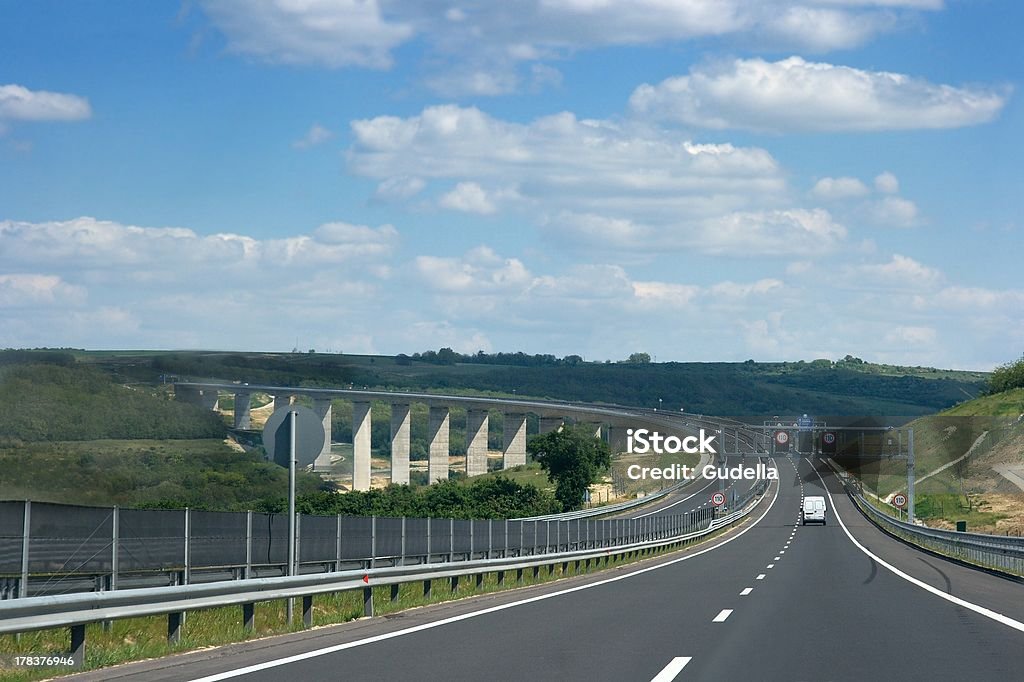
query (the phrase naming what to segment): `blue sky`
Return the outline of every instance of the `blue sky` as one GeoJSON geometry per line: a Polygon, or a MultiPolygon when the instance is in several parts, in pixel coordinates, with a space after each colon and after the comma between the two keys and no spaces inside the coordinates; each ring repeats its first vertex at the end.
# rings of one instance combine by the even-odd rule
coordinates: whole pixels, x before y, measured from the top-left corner
{"type": "Polygon", "coordinates": [[[619,359],[642,349],[662,361],[837,359],[849,353],[877,361],[983,370],[1019,356],[1024,345],[1024,280],[1021,276],[1022,56],[1018,34],[1024,6],[1009,0],[699,0],[619,2],[584,0],[390,2],[384,0],[0,3],[0,347],[306,349],[389,354],[444,346],[619,359]]]}

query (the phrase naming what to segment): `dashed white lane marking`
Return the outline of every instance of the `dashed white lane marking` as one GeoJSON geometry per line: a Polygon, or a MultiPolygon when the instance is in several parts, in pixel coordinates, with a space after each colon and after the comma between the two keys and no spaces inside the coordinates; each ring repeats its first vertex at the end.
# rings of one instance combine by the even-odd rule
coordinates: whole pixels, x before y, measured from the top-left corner
{"type": "Polygon", "coordinates": [[[775,568],[774,567],[774,563],[770,564],[768,564],[766,568],[769,569],[775,568]]]}
{"type": "Polygon", "coordinates": [[[682,670],[690,661],[692,657],[674,657],[650,682],[672,682],[682,670]]]}
{"type": "Polygon", "coordinates": [[[781,549],[779,553],[780,555],[785,554],[785,549],[782,550],[781,549]]]}
{"type": "Polygon", "coordinates": [[[713,620],[712,622],[723,622],[730,616],[733,611],[732,609],[723,609],[713,620]]]}
{"type": "Polygon", "coordinates": [[[750,594],[753,590],[753,588],[752,587],[748,587],[741,591],[740,596],[746,596],[750,594]]]}
{"type": "Polygon", "coordinates": [[[758,574],[758,577],[757,575],[756,580],[761,580],[765,579],[766,575],[766,574],[761,573],[763,574],[758,574]]]}
{"type": "Polygon", "coordinates": [[[780,556],[775,556],[773,560],[775,561],[779,561],[780,560],[780,556]]]}
{"type": "Polygon", "coordinates": [[[754,522],[721,543],[682,557],[620,575],[550,593],[543,594],[458,615],[386,633],[251,665],[233,669],[199,678],[195,678],[190,682],[215,682],[285,665],[404,636],[418,632],[524,605],[628,579],[682,562],[712,551],[741,537],[756,527],[770,512],[778,498],[780,489],[777,487],[774,494],[767,507],[754,522]]]}

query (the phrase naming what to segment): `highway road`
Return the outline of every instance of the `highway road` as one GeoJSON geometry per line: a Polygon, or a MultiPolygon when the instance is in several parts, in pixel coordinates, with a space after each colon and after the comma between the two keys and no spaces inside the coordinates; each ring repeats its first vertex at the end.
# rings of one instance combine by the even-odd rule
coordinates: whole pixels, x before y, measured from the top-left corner
{"type": "Polygon", "coordinates": [[[303,633],[79,675],[79,680],[240,680],[245,682],[293,680],[659,680],[903,680],[1018,680],[1024,667],[1024,585],[919,552],[881,533],[858,513],[825,468],[803,461],[778,460],[781,478],[744,525],[708,544],[626,567],[506,593],[484,596],[303,633]],[[798,526],[800,499],[805,494],[830,495],[828,526],[798,526]]]}

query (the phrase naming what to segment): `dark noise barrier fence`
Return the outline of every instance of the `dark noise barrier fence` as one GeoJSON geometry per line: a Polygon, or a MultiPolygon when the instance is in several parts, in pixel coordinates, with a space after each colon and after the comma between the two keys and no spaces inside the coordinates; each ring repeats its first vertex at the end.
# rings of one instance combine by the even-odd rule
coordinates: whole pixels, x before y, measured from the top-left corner
{"type": "MultiPolygon", "coordinates": [[[[0,503],[0,599],[189,584],[287,575],[288,516],[284,514],[104,508],[21,501],[0,503]]],[[[509,520],[480,520],[299,515],[297,527],[297,573],[304,574],[416,564],[525,556],[606,547],[707,528],[714,516],[714,509],[704,508],[688,514],[631,519],[509,520]]]]}

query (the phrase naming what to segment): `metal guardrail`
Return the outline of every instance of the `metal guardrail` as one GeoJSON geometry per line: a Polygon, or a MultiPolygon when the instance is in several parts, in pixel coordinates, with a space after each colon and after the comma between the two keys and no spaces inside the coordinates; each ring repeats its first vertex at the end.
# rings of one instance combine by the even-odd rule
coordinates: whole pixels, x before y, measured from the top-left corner
{"type": "Polygon", "coordinates": [[[503,584],[505,571],[517,571],[517,580],[522,580],[522,570],[533,568],[538,575],[541,566],[585,562],[633,553],[640,554],[662,547],[694,541],[734,523],[749,514],[768,486],[768,481],[762,481],[741,500],[737,510],[719,518],[713,518],[702,528],[696,530],[684,529],[684,515],[664,517],[653,523],[634,525],[641,535],[631,534],[623,543],[608,547],[593,547],[534,555],[375,568],[308,575],[90,593],[17,599],[0,602],[0,634],[66,627],[71,627],[71,655],[79,664],[84,660],[86,624],[105,620],[166,614],[168,618],[168,640],[178,642],[185,610],[242,605],[245,628],[253,628],[255,602],[302,597],[303,622],[308,626],[311,622],[313,595],[362,589],[364,598],[364,614],[373,616],[373,587],[392,585],[392,599],[397,597],[397,585],[408,582],[424,581],[424,594],[429,594],[431,580],[450,579],[455,589],[461,576],[476,575],[480,581],[485,573],[497,572],[503,584]]]}
{"type": "Polygon", "coordinates": [[[850,498],[866,517],[887,533],[924,549],[980,567],[1024,577],[1024,538],[945,530],[907,522],[895,518],[881,511],[862,494],[856,481],[831,460],[827,458],[826,463],[836,474],[850,498]]]}
{"type": "Polygon", "coordinates": [[[923,548],[985,568],[997,570],[1024,577],[1024,539],[1020,538],[945,530],[911,524],[894,518],[880,511],[860,494],[850,494],[856,505],[877,525],[889,533],[923,548]]]}

